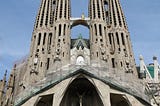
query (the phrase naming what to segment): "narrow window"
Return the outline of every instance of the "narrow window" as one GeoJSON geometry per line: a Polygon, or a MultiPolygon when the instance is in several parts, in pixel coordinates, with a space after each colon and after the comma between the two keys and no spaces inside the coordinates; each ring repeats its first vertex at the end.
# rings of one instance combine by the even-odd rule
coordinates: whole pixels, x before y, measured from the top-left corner
{"type": "Polygon", "coordinates": [[[42,63],[43,65],[42,61],[40,66],[42,67],[42,63]]]}
{"type": "Polygon", "coordinates": [[[100,11],[99,0],[97,0],[97,6],[98,14],[98,18],[100,18],[100,11]]]}
{"type": "Polygon", "coordinates": [[[96,16],[95,11],[95,1],[93,0],[93,10],[94,20],[96,16]]]}
{"type": "Polygon", "coordinates": [[[106,35],[106,27],[104,27],[105,37],[106,35]]]}
{"type": "Polygon", "coordinates": [[[65,37],[65,34],[66,24],[64,24],[64,29],[63,34],[65,37]]]}
{"type": "Polygon", "coordinates": [[[123,63],[121,61],[121,67],[123,67],[123,63]]]}
{"type": "Polygon", "coordinates": [[[107,1],[104,1],[105,12],[106,11],[108,11],[108,5],[107,1]]]}
{"type": "Polygon", "coordinates": [[[68,1],[64,0],[65,1],[65,5],[64,14],[64,18],[66,18],[67,13],[66,9],[67,11],[67,2],[68,1]]]}
{"type": "Polygon", "coordinates": [[[60,16],[58,17],[62,18],[62,7],[63,9],[62,3],[63,5],[62,1],[63,0],[59,1],[61,2],[60,5],[60,16]]]}
{"type": "Polygon", "coordinates": [[[34,49],[36,44],[35,43],[36,39],[36,35],[34,35],[33,39],[32,43],[33,41],[32,51],[34,49]]]}
{"type": "Polygon", "coordinates": [[[39,52],[39,49],[37,49],[36,52],[39,52]]]}
{"type": "Polygon", "coordinates": [[[48,44],[51,45],[52,39],[52,33],[49,33],[48,44]]]}
{"type": "Polygon", "coordinates": [[[43,44],[44,46],[46,38],[46,33],[44,33],[43,44]]]}
{"type": "Polygon", "coordinates": [[[56,5],[56,1],[54,0],[53,3],[53,5],[56,5]]]}
{"type": "Polygon", "coordinates": [[[65,39],[63,39],[63,43],[65,44],[65,39]]]}
{"type": "Polygon", "coordinates": [[[122,44],[125,45],[124,36],[123,32],[122,34],[121,32],[122,44]]]}
{"type": "Polygon", "coordinates": [[[119,46],[119,39],[118,32],[116,32],[117,43],[119,46]]]}
{"type": "Polygon", "coordinates": [[[102,28],[100,24],[99,27],[100,36],[102,36],[102,28]]]}
{"type": "Polygon", "coordinates": [[[63,53],[63,58],[64,56],[64,51],[63,53]]]}
{"type": "MultiPolygon", "coordinates": [[[[121,48],[118,48],[118,50],[121,51],[121,48]]],[[[119,52],[119,53],[120,53],[121,52],[119,52]]]]}
{"type": "Polygon", "coordinates": [[[39,33],[38,40],[38,45],[40,45],[41,37],[41,33],[39,33]]]}
{"type": "Polygon", "coordinates": [[[112,43],[112,33],[109,33],[108,35],[109,37],[109,41],[111,45],[112,43]]]}
{"type": "Polygon", "coordinates": [[[97,53],[97,58],[98,56],[98,51],[97,53]]]}
{"type": "Polygon", "coordinates": [[[47,71],[49,69],[50,59],[51,58],[47,58],[47,71]]]}
{"type": "Polygon", "coordinates": [[[59,26],[59,36],[61,36],[61,23],[59,26]]]}
{"type": "Polygon", "coordinates": [[[45,12],[46,2],[45,0],[42,12],[41,20],[40,25],[41,27],[43,25],[43,21],[45,12]]]}
{"type": "Polygon", "coordinates": [[[46,27],[48,25],[48,21],[49,13],[49,2],[51,1],[48,1],[47,8],[46,18],[45,23],[46,27]]]}
{"type": "Polygon", "coordinates": [[[115,60],[116,59],[112,58],[112,68],[115,68],[115,60]]]}
{"type": "Polygon", "coordinates": [[[119,25],[122,26],[120,15],[120,11],[119,11],[117,2],[115,1],[117,11],[118,17],[119,25]]]}
{"type": "Polygon", "coordinates": [[[117,26],[116,18],[115,13],[115,9],[113,0],[112,1],[112,5],[113,7],[112,8],[114,21],[114,26],[117,26]]]}
{"type": "Polygon", "coordinates": [[[95,30],[95,35],[97,35],[97,29],[96,24],[94,24],[95,30]]]}
{"type": "Polygon", "coordinates": [[[44,55],[44,48],[42,48],[42,52],[44,55]]]}
{"type": "Polygon", "coordinates": [[[57,28],[55,27],[54,31],[54,35],[56,35],[57,28]]]}

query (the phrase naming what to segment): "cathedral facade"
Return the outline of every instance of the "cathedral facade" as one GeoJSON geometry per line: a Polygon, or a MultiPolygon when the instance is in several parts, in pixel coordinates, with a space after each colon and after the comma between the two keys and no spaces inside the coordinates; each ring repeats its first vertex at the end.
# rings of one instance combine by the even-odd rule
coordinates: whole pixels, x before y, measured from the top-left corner
{"type": "Polygon", "coordinates": [[[5,85],[6,77],[1,82],[1,91],[6,91],[0,93],[0,101],[2,106],[151,106],[150,97],[146,93],[144,80],[140,79],[140,76],[144,73],[139,73],[136,67],[131,43],[130,36],[124,14],[119,0],[89,0],[89,7],[88,5],[89,12],[87,17],[83,15],[77,19],[71,16],[71,0],[42,0],[36,19],[31,41],[30,53],[27,59],[20,64],[15,65],[11,73],[7,88],[5,90],[5,85]],[[71,39],[71,29],[78,25],[82,25],[88,28],[90,33],[89,39],[84,39],[81,35],[75,39],[71,39]]]}

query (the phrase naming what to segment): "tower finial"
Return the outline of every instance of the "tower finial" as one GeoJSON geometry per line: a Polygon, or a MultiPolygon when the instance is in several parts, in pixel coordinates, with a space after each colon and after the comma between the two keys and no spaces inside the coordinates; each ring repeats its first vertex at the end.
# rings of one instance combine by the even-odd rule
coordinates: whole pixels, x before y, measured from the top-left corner
{"type": "Polygon", "coordinates": [[[84,13],[82,13],[81,18],[83,21],[85,18],[85,17],[84,13]]]}
{"type": "Polygon", "coordinates": [[[143,60],[143,56],[141,54],[139,57],[140,60],[143,60]]]}
{"type": "Polygon", "coordinates": [[[6,69],[3,80],[6,81],[7,71],[6,69]]]}
{"type": "Polygon", "coordinates": [[[157,57],[155,56],[153,56],[153,60],[157,60],[157,57]]]}
{"type": "Polygon", "coordinates": [[[80,39],[82,39],[82,34],[80,33],[78,37],[80,39]]]}
{"type": "Polygon", "coordinates": [[[5,72],[5,76],[7,76],[7,69],[5,72]]]}

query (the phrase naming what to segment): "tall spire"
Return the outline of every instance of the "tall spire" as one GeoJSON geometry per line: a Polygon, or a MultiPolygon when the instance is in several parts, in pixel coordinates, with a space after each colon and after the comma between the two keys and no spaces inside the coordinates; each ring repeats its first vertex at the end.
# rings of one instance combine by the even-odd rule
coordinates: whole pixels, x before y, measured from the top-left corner
{"type": "Polygon", "coordinates": [[[153,58],[154,64],[154,79],[155,83],[159,83],[159,78],[158,77],[160,69],[160,65],[158,64],[157,57],[154,56],[153,58]]]}
{"type": "Polygon", "coordinates": [[[36,20],[35,25],[35,29],[43,27],[49,27],[53,25],[53,17],[55,6],[55,0],[42,0],[41,2],[41,6],[40,6],[38,14],[36,20]]]}
{"type": "Polygon", "coordinates": [[[4,75],[3,80],[0,81],[0,105],[2,105],[2,102],[4,98],[3,99],[5,87],[6,86],[6,82],[7,70],[6,70],[4,75]]]}
{"type": "MultiPolygon", "coordinates": [[[[90,10],[89,14],[91,21],[90,25],[90,29],[91,55],[91,61],[95,62],[100,61],[105,62],[107,67],[122,69],[120,70],[125,70],[124,72],[137,74],[134,57],[131,44],[130,37],[127,27],[126,23],[119,0],[103,0],[105,1],[97,0],[91,0],[90,3],[90,10]]],[[[101,62],[100,63],[97,64],[101,64],[101,62]]]]}
{"type": "Polygon", "coordinates": [[[49,69],[54,68],[54,62],[55,64],[56,60],[60,60],[63,61],[63,64],[67,64],[69,62],[70,48],[70,22],[69,23],[70,15],[70,0],[42,0],[36,20],[31,42],[30,55],[27,70],[29,71],[27,72],[32,78],[25,76],[24,79],[29,81],[25,81],[27,82],[34,82],[38,81],[45,76],[45,75],[49,69]]]}
{"type": "Polygon", "coordinates": [[[6,89],[5,100],[7,100],[5,101],[6,103],[5,104],[9,106],[13,105],[13,96],[15,95],[13,93],[14,92],[15,75],[14,75],[14,71],[12,71],[12,73],[11,73],[8,81],[8,84],[7,84],[7,90],[6,89]],[[6,101],[7,101],[7,102],[6,101]]]}
{"type": "Polygon", "coordinates": [[[7,71],[6,69],[4,76],[5,81],[6,80],[7,72],[7,71]]]}
{"type": "Polygon", "coordinates": [[[110,4],[109,10],[109,14],[107,15],[111,16],[109,18],[109,22],[110,20],[109,24],[114,26],[115,27],[119,27],[117,26],[122,27],[127,28],[127,27],[124,15],[121,7],[120,2],[119,0],[109,0],[109,6],[110,4]]]}

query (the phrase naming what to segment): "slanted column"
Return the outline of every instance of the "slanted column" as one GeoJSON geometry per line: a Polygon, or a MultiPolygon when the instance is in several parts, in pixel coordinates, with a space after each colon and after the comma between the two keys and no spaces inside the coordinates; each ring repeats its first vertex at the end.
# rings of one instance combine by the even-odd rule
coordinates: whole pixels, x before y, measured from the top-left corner
{"type": "Polygon", "coordinates": [[[143,80],[145,74],[146,78],[146,81],[149,82],[153,80],[153,79],[148,70],[144,62],[143,56],[141,54],[140,57],[140,76],[143,80]]]}
{"type": "Polygon", "coordinates": [[[160,70],[160,65],[158,64],[157,57],[153,57],[154,65],[154,81],[155,83],[159,83],[158,74],[160,70]]]}
{"type": "Polygon", "coordinates": [[[1,106],[4,99],[4,96],[6,84],[6,82],[7,70],[6,71],[4,75],[3,80],[0,81],[0,104],[1,106]]]}
{"type": "Polygon", "coordinates": [[[9,106],[13,105],[13,94],[14,90],[15,76],[13,72],[10,74],[10,76],[7,87],[7,88],[5,96],[5,100],[7,101],[4,101],[5,106],[9,106]]]}

